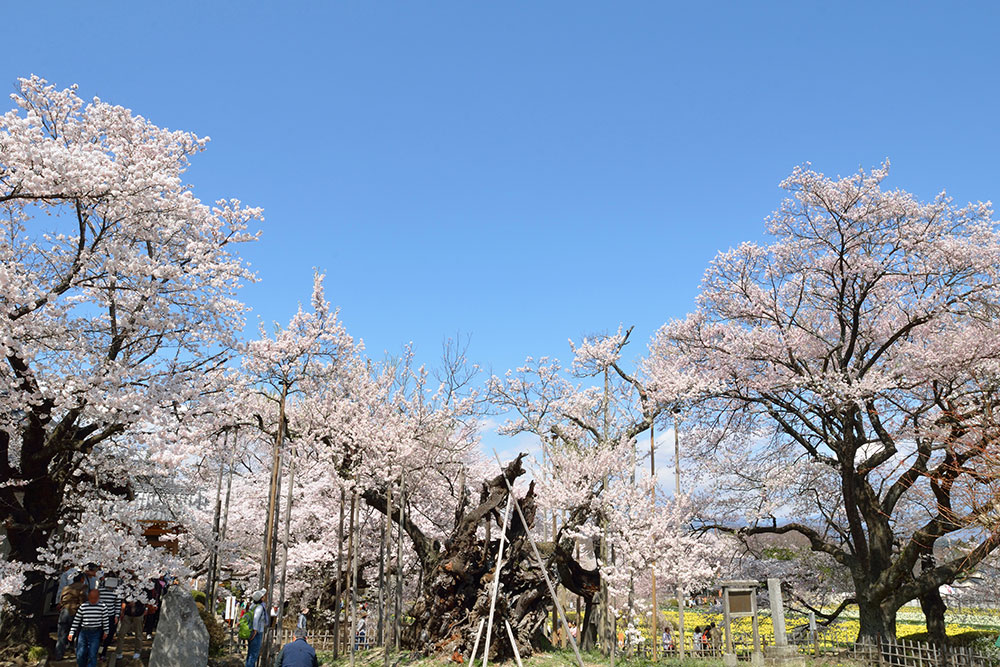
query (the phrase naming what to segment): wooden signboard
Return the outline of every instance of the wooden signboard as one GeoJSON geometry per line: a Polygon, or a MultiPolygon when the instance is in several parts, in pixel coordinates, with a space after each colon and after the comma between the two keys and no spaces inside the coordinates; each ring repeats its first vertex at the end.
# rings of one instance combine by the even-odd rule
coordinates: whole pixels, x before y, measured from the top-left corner
{"type": "Polygon", "coordinates": [[[753,592],[749,590],[734,590],[729,593],[729,607],[731,615],[744,614],[748,614],[752,613],[752,602],[753,592]]]}

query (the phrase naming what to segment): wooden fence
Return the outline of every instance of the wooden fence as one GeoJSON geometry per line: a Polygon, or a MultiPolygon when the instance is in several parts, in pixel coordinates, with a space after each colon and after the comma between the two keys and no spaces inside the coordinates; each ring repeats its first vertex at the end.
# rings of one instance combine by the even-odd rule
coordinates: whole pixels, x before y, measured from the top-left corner
{"type": "Polygon", "coordinates": [[[935,644],[898,639],[875,642],[864,641],[854,646],[850,653],[858,659],[870,665],[887,665],[903,667],[996,667],[1000,662],[995,657],[984,654],[971,647],[951,646],[940,646],[935,644]]]}
{"type": "MultiPolygon", "coordinates": [[[[866,664],[887,667],[1000,667],[1000,659],[968,647],[954,647],[900,639],[874,642],[867,640],[857,643],[845,643],[818,631],[807,636],[793,635],[789,641],[802,654],[816,656],[837,657],[866,664]]],[[[719,647],[694,645],[692,636],[687,636],[685,644],[685,655],[692,658],[719,659],[723,650],[719,647]]],[[[337,637],[332,631],[309,632],[308,641],[318,651],[332,651],[337,637]]],[[[751,661],[753,648],[751,635],[733,634],[734,652],[740,661],[751,661]]],[[[651,658],[651,644],[645,641],[625,653],[644,658],[651,658]]],[[[347,631],[341,631],[340,650],[344,655],[350,651],[347,631]]],[[[294,639],[293,630],[285,629],[280,632],[280,646],[294,639]]],[[[677,648],[661,649],[656,652],[662,657],[677,656],[677,648]]],[[[357,645],[358,650],[365,650],[376,646],[372,640],[357,645]]],[[[767,646],[761,648],[766,652],[767,646]]]]}
{"type": "MultiPolygon", "coordinates": [[[[800,654],[818,657],[834,657],[866,664],[887,667],[1000,667],[1000,655],[990,655],[972,647],[944,646],[937,644],[900,639],[875,642],[867,640],[858,643],[838,641],[821,633],[812,633],[811,636],[790,638],[790,644],[796,648],[800,654]]],[[[692,658],[719,659],[723,653],[721,647],[705,646],[695,646],[690,635],[685,643],[685,656],[692,658]]],[[[741,661],[751,661],[753,652],[752,639],[749,635],[733,634],[734,654],[741,661]]],[[[652,658],[651,643],[645,642],[626,652],[647,659],[652,658]]],[[[659,648],[657,654],[666,657],[678,657],[677,648],[659,648]]],[[[766,653],[768,646],[762,645],[762,651],[766,653]]]]}
{"type": "MultiPolygon", "coordinates": [[[[332,631],[322,631],[314,632],[310,631],[307,636],[308,642],[318,651],[333,651],[336,640],[336,634],[332,631]]],[[[294,640],[294,629],[282,629],[279,638],[279,646],[294,640]]],[[[340,652],[345,653],[350,651],[350,647],[346,630],[342,630],[340,640],[340,652]]],[[[366,638],[366,641],[357,645],[358,650],[364,650],[375,647],[375,643],[372,638],[366,638]]]]}

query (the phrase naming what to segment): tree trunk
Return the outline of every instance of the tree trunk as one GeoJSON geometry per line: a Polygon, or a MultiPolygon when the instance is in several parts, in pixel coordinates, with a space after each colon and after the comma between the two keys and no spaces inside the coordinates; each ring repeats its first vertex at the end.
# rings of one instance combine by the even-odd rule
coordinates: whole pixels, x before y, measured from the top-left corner
{"type": "MultiPolygon", "coordinates": [[[[29,569],[25,574],[25,589],[18,597],[6,596],[6,601],[13,607],[3,612],[0,627],[0,645],[27,643],[33,645],[45,645],[49,643],[44,610],[46,576],[31,569],[37,566],[39,551],[45,547],[53,529],[57,528],[63,489],[44,466],[48,464],[49,458],[32,457],[22,454],[21,475],[8,474],[2,481],[7,481],[12,477],[24,478],[32,474],[25,483],[0,489],[0,503],[5,519],[6,536],[10,551],[5,557],[8,561],[26,564],[29,569]]],[[[34,442],[25,440],[25,446],[34,442]]]]}
{"type": "Polygon", "coordinates": [[[919,601],[926,620],[926,626],[930,640],[943,645],[947,640],[945,620],[946,605],[938,589],[934,588],[920,596],[919,601]]]}
{"type": "Polygon", "coordinates": [[[578,622],[578,633],[581,638],[580,648],[585,651],[594,650],[596,646],[597,628],[593,618],[594,605],[592,598],[585,600],[585,609],[582,622],[578,622]]]}
{"type": "Polygon", "coordinates": [[[7,602],[12,606],[4,610],[0,622],[0,646],[8,646],[21,644],[49,646],[48,629],[45,617],[42,613],[45,601],[45,575],[37,571],[28,571],[25,576],[25,586],[22,594],[17,597],[7,596],[7,602]]]}
{"type": "Polygon", "coordinates": [[[858,641],[880,642],[889,639],[896,639],[896,609],[884,606],[870,601],[858,595],[859,619],[859,630],[858,641]]]}
{"type": "MultiPolygon", "coordinates": [[[[488,619],[492,584],[495,573],[501,531],[500,510],[509,502],[507,486],[502,475],[484,483],[479,506],[458,516],[454,530],[443,546],[436,544],[420,546],[422,582],[418,598],[407,615],[414,620],[401,631],[405,648],[426,654],[469,655],[480,620],[488,619]],[[487,541],[478,535],[484,522],[498,524],[489,532],[494,539],[487,541]]],[[[509,621],[522,658],[546,642],[541,631],[552,604],[542,573],[535,560],[526,534],[535,521],[536,503],[533,483],[520,503],[528,526],[524,525],[512,507],[506,536],[489,651],[490,661],[500,662],[514,657],[505,626],[509,621]]],[[[597,572],[581,568],[565,548],[547,542],[538,544],[543,559],[548,559],[552,574],[568,589],[585,597],[589,603],[599,583],[597,572]]],[[[511,485],[524,471],[519,457],[503,471],[511,485]]],[[[365,499],[374,500],[379,496],[372,494],[365,499]]],[[[403,527],[413,537],[414,529],[403,527]]]]}

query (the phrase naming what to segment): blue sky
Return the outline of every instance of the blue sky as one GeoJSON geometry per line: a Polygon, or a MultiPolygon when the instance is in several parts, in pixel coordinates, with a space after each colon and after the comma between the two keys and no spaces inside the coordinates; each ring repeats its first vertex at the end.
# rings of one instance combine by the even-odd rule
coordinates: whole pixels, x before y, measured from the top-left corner
{"type": "Polygon", "coordinates": [[[566,338],[635,324],[638,354],[655,327],[690,310],[703,270],[716,251],[762,235],[762,220],[780,201],[779,181],[805,160],[833,175],[892,158],[891,184],[930,197],[945,187],[959,200],[998,198],[999,39],[996,5],[987,3],[575,2],[331,2],[7,3],[4,10],[0,81],[12,90],[16,77],[33,73],[131,108],[160,125],[212,136],[208,152],[197,158],[189,176],[203,200],[234,196],[266,209],[263,242],[246,252],[261,280],[243,294],[258,318],[283,321],[309,296],[313,266],[326,271],[329,297],[340,307],[347,326],[377,356],[413,340],[422,359],[433,362],[444,336],[471,335],[470,355],[479,363],[501,372],[529,355],[569,357],[566,338]]]}

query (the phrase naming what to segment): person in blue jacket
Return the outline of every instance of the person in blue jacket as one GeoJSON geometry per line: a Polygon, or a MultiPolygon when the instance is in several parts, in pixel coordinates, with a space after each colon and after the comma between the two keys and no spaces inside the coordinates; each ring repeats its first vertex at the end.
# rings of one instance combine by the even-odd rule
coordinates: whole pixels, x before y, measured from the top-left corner
{"type": "Polygon", "coordinates": [[[294,632],[294,640],[288,643],[281,649],[276,663],[277,667],[318,667],[318,662],[317,655],[313,647],[309,645],[306,639],[306,631],[301,628],[296,628],[294,632]]]}

